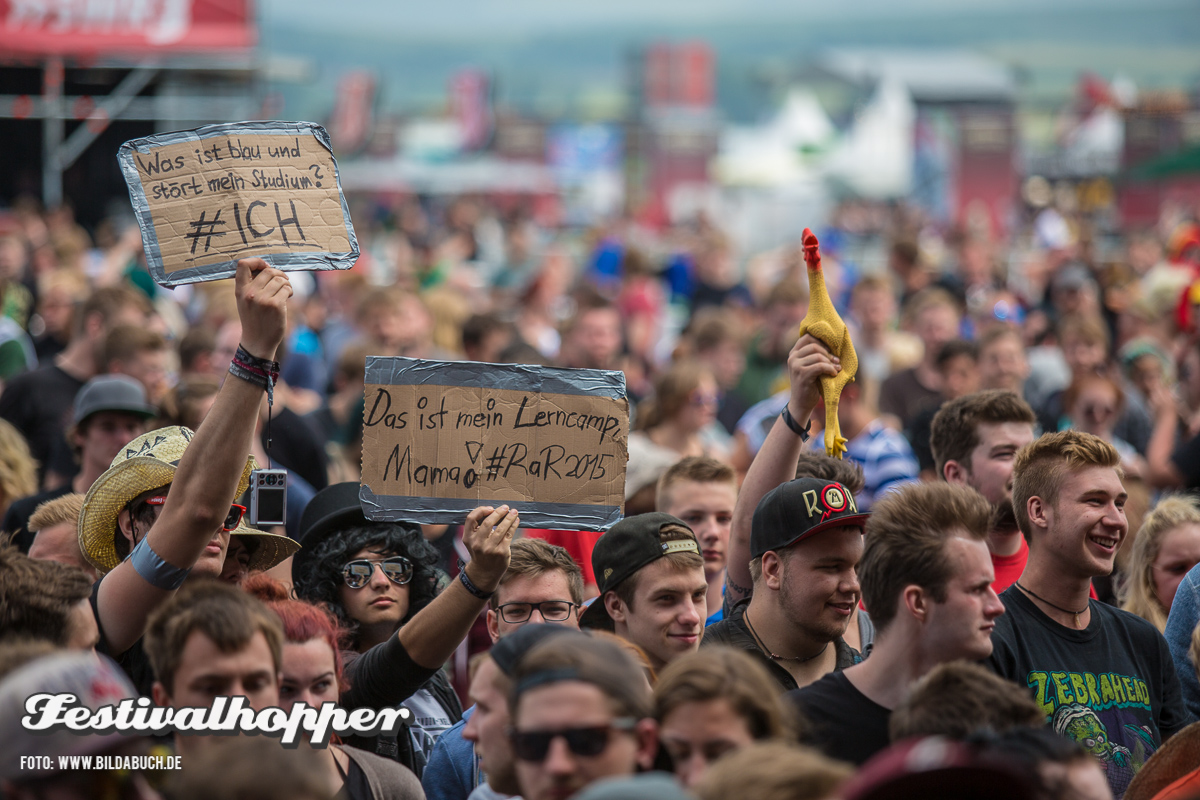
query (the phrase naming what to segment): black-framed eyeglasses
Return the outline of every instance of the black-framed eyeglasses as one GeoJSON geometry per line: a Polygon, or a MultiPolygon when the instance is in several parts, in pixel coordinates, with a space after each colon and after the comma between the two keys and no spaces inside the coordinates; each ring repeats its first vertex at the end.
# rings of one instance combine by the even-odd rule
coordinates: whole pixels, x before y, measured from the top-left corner
{"type": "Polygon", "coordinates": [[[400,556],[392,556],[379,561],[374,561],[367,559],[359,559],[348,562],[344,565],[342,572],[344,582],[349,588],[358,589],[369,583],[374,573],[377,564],[385,576],[394,583],[401,585],[409,583],[413,575],[413,564],[408,559],[400,556]]]}
{"type": "Polygon", "coordinates": [[[636,725],[636,720],[629,717],[615,718],[608,725],[582,728],[571,728],[548,731],[518,731],[511,728],[509,733],[515,756],[523,761],[539,763],[544,761],[553,740],[560,737],[564,739],[570,751],[577,756],[592,757],[600,755],[608,745],[611,732],[615,730],[624,731],[632,731],[636,725]]]}
{"type": "Polygon", "coordinates": [[[556,600],[537,603],[526,603],[518,602],[508,603],[498,606],[497,610],[504,622],[512,624],[523,623],[530,619],[536,609],[545,621],[552,622],[564,621],[570,618],[572,611],[577,608],[576,604],[569,602],[556,600]]]}
{"type": "MultiPolygon", "coordinates": [[[[222,525],[222,530],[228,532],[235,530],[240,524],[243,517],[247,509],[245,506],[238,504],[232,504],[225,520],[222,525]]],[[[167,498],[166,495],[157,495],[145,499],[143,502],[150,506],[159,507],[164,506],[167,498]]]]}

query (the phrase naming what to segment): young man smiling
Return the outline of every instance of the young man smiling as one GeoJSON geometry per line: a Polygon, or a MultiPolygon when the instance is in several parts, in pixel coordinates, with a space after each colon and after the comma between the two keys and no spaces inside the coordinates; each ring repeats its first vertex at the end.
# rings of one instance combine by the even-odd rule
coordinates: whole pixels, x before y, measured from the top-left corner
{"type": "Polygon", "coordinates": [[[656,670],[683,654],[698,649],[706,615],[706,598],[709,588],[704,572],[704,561],[693,532],[678,518],[659,512],[628,517],[616,524],[598,540],[592,555],[594,573],[599,582],[600,595],[580,618],[580,627],[609,630],[641,647],[656,670]]]}
{"type": "Polygon", "coordinates": [[[1124,508],[1126,497],[1118,454],[1113,446],[1090,434],[1070,430],[1044,436],[1018,452],[1013,471],[1013,502],[1019,526],[1029,544],[1029,560],[1019,579],[1000,596],[1009,612],[997,621],[989,664],[996,673],[1029,687],[1055,730],[1081,742],[1101,762],[1115,797],[1121,798],[1137,770],[1172,735],[1189,722],[1166,641],[1153,625],[1134,615],[1089,599],[1090,579],[1112,572],[1114,559],[1128,529],[1124,508]]]}

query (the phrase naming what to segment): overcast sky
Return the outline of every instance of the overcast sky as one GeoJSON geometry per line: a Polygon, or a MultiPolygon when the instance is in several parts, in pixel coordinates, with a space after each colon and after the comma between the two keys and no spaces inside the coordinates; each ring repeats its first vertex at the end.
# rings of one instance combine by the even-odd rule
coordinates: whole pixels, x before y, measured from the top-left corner
{"type": "Polygon", "coordinates": [[[342,29],[420,38],[427,37],[473,38],[490,35],[507,37],[586,28],[593,25],[616,26],[695,24],[778,20],[801,22],[805,19],[852,18],[856,15],[893,16],[945,11],[960,15],[974,11],[1079,7],[1091,14],[1106,7],[1131,7],[1148,0],[900,0],[766,0],[602,0],[598,2],[560,0],[406,0],[259,0],[260,13],[266,26],[342,29]]]}

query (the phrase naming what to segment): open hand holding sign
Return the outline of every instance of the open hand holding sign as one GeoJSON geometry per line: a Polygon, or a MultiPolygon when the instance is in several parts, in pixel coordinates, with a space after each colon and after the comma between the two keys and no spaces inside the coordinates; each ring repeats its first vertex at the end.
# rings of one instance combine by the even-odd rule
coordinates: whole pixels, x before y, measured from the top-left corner
{"type": "Polygon", "coordinates": [[[465,568],[473,584],[484,592],[494,591],[508,566],[510,549],[513,536],[520,525],[520,521],[517,510],[504,505],[497,508],[481,506],[471,511],[464,524],[463,543],[473,558],[465,568]]]}

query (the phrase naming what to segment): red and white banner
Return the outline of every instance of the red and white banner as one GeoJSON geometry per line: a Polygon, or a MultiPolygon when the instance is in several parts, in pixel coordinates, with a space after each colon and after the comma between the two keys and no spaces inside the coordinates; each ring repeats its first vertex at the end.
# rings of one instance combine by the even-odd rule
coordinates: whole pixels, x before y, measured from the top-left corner
{"type": "Polygon", "coordinates": [[[254,46],[257,37],[252,0],[0,0],[0,55],[89,56],[100,54],[133,54],[243,50],[254,46]]]}

